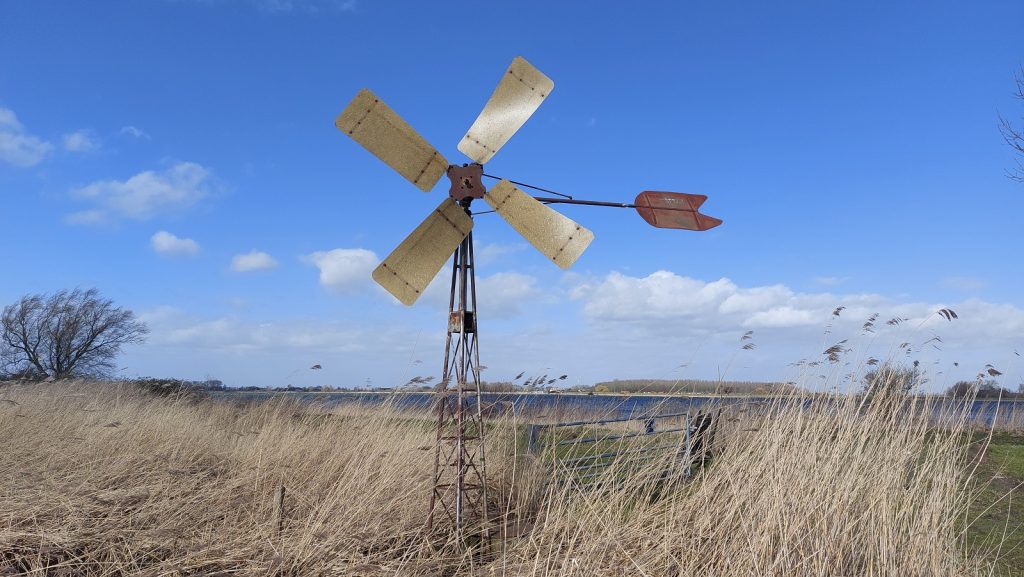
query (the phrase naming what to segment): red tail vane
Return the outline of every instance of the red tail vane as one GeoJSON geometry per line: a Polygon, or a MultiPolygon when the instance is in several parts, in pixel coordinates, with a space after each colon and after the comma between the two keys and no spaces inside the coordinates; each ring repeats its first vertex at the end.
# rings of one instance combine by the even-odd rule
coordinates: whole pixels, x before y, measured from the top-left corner
{"type": "Polygon", "coordinates": [[[644,191],[637,196],[634,203],[637,211],[650,225],[661,228],[680,229],[698,231],[708,230],[722,223],[722,220],[700,213],[698,209],[708,197],[702,195],[670,192],[650,191],[644,191]]]}

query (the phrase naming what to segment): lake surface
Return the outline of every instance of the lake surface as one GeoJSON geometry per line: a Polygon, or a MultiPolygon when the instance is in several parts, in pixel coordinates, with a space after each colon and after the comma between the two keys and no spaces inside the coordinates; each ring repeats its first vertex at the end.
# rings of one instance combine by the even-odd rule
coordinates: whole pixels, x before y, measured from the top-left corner
{"type": "MultiPolygon", "coordinates": [[[[511,409],[526,419],[564,420],[584,415],[596,418],[636,418],[668,413],[695,412],[711,404],[719,406],[741,404],[766,405],[778,399],[774,397],[752,396],[617,395],[605,394],[596,395],[565,393],[482,393],[483,407],[496,407],[503,410],[511,409]]],[[[215,398],[257,401],[280,397],[329,407],[357,404],[414,409],[428,409],[436,400],[435,394],[427,392],[324,392],[284,392],[241,391],[212,393],[215,398]]],[[[987,400],[974,400],[970,409],[972,417],[989,425],[997,418],[1001,421],[1011,420],[1024,425],[1024,399],[999,401],[987,400]]],[[[937,410],[957,407],[961,401],[943,399],[936,401],[937,410]]],[[[824,398],[816,402],[832,402],[824,398]]]]}

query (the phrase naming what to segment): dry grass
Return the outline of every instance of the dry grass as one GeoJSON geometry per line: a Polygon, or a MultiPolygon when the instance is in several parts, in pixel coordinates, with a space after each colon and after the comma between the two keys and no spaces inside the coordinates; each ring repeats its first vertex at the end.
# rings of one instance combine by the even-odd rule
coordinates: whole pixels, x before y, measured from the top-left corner
{"type": "Polygon", "coordinates": [[[523,536],[506,536],[492,559],[481,560],[425,548],[422,528],[432,461],[432,428],[427,416],[355,407],[326,410],[282,402],[250,404],[153,398],[126,386],[77,383],[0,388],[0,572],[36,575],[387,575],[971,575],[985,573],[987,562],[969,555],[962,527],[973,489],[964,415],[951,415],[943,427],[933,427],[930,408],[913,409],[877,396],[871,405],[783,402],[757,414],[732,412],[722,432],[727,450],[691,484],[651,484],[642,472],[615,488],[585,495],[554,486],[546,489],[535,461],[517,454],[516,424],[508,417],[493,425],[488,456],[494,484],[490,492],[506,516],[527,521],[523,536]]]}

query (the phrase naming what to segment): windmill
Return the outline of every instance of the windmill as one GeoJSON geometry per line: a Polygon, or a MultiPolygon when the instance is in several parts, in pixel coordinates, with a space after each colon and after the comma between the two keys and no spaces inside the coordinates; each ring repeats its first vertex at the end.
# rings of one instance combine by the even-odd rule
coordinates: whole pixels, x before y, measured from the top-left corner
{"type": "Polygon", "coordinates": [[[442,380],[438,387],[438,415],[433,488],[427,520],[428,531],[433,527],[437,510],[448,516],[458,540],[474,535],[487,540],[492,529],[487,509],[484,431],[481,417],[480,372],[471,202],[482,199],[542,254],[564,269],[572,266],[594,238],[594,233],[547,206],[559,203],[634,208],[651,226],[704,231],[722,222],[699,212],[704,195],[649,191],[641,192],[632,204],[585,200],[485,174],[483,167],[550,95],[554,82],[521,57],[515,57],[488,101],[457,147],[474,162],[458,165],[452,164],[368,88],[361,90],[336,119],[337,127],[424,192],[430,192],[445,174],[450,181],[449,195],[373,270],[373,279],[403,304],[413,305],[451,256],[452,266],[448,324],[442,380]],[[516,185],[557,195],[553,197],[532,197],[516,185]],[[489,191],[481,180],[485,176],[499,181],[489,191]]]}

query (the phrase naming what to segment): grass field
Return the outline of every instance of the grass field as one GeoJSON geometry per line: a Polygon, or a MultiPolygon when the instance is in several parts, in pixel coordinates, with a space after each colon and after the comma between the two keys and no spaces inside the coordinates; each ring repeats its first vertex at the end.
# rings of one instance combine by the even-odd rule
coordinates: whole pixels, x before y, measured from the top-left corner
{"type": "Polygon", "coordinates": [[[996,558],[999,569],[1007,574],[1024,575],[1024,503],[1020,503],[1024,490],[1024,435],[1003,433],[991,435],[977,434],[975,441],[975,452],[985,454],[979,464],[977,477],[979,483],[965,524],[969,525],[967,533],[970,551],[978,555],[985,555],[996,558]]]}
{"type": "Polygon", "coordinates": [[[154,397],[128,385],[74,383],[0,387],[0,575],[655,575],[1023,575],[1018,485],[1024,480],[1024,438],[1007,435],[988,436],[968,427],[966,415],[949,415],[936,427],[931,410],[880,395],[864,407],[856,401],[814,405],[782,400],[766,411],[727,410],[720,437],[724,450],[693,482],[655,487],[641,471],[600,492],[582,493],[547,483],[543,460],[521,454],[523,424],[507,416],[488,425],[492,508],[504,518],[521,521],[517,531],[504,532],[489,557],[468,555],[446,540],[445,526],[424,534],[434,435],[428,416],[361,407],[325,409],[281,401],[248,404],[154,397]]]}

